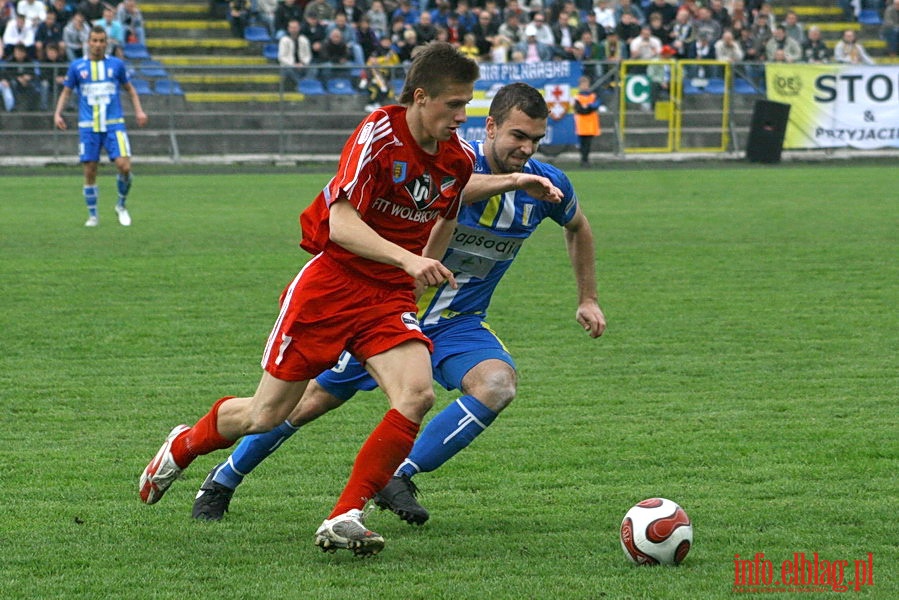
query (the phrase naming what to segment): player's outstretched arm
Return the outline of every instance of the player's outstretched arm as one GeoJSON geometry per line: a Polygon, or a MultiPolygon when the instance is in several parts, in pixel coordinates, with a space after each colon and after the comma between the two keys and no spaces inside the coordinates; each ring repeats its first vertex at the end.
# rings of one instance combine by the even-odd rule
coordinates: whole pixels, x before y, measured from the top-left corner
{"type": "Polygon", "coordinates": [[[535,174],[517,172],[501,174],[473,174],[464,188],[463,203],[469,204],[487,199],[498,194],[515,190],[522,190],[532,197],[538,200],[559,203],[562,199],[562,191],[547,178],[535,174]]]}
{"type": "Polygon", "coordinates": [[[598,304],[598,298],[595,265],[595,248],[592,230],[586,217],[578,207],[575,217],[564,227],[566,244],[575,276],[578,294],[578,307],[576,313],[576,320],[593,339],[602,335],[606,327],[606,322],[604,314],[598,304]]]}

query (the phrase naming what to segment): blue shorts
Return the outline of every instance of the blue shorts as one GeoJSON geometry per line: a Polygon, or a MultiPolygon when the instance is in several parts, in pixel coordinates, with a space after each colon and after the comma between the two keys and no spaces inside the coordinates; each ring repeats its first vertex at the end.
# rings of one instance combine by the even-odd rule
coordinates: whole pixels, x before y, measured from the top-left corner
{"type": "MultiPolygon", "coordinates": [[[[515,369],[515,362],[499,338],[479,316],[457,316],[447,324],[423,330],[433,342],[432,366],[434,379],[447,390],[461,389],[462,379],[474,366],[488,359],[502,360],[515,369]]],[[[347,400],[358,391],[368,391],[377,388],[377,383],[365,368],[345,351],[336,366],[316,377],[316,381],[328,392],[340,399],[347,400]]]]}
{"type": "Polygon", "coordinates": [[[111,162],[121,156],[127,157],[131,156],[130,144],[127,133],[124,129],[110,130],[106,132],[94,132],[88,129],[79,129],[80,140],[79,149],[79,162],[99,162],[101,148],[105,148],[111,162]]]}

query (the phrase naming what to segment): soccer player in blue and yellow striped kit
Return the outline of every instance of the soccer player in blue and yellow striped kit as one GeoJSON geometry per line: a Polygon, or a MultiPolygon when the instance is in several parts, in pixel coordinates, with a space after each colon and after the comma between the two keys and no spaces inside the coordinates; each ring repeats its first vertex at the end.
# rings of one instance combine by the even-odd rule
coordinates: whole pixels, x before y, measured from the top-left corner
{"type": "MultiPolygon", "coordinates": [[[[472,143],[476,153],[475,175],[465,189],[466,204],[461,208],[456,229],[442,263],[453,271],[458,289],[445,284],[425,290],[418,301],[421,329],[433,342],[432,366],[435,380],[447,389],[459,389],[463,394],[430,421],[387,486],[373,500],[411,524],[423,524],[429,513],[416,500],[417,489],[410,479],[418,473],[433,471],[471,443],[515,397],[517,381],[514,359],[484,319],[494,291],[526,240],[545,218],[561,225],[577,285],[576,321],[593,338],[601,336],[607,324],[597,299],[593,234],[568,177],[558,168],[531,158],[546,132],[548,108],[539,91],[521,82],[504,86],[493,98],[486,126],[486,140],[472,143]],[[561,203],[542,202],[514,183],[519,173],[544,176],[561,192],[561,203]],[[472,202],[484,196],[475,187],[477,174],[489,175],[486,179],[508,177],[510,191],[472,202]]],[[[211,471],[197,495],[193,510],[194,519],[221,520],[229,505],[234,490],[251,470],[305,424],[348,400],[358,390],[373,390],[377,383],[359,363],[345,352],[336,366],[312,380],[298,406],[286,421],[270,432],[245,437],[229,458],[211,471]]]]}
{"type": "Polygon", "coordinates": [[[95,228],[99,223],[97,208],[98,201],[97,172],[101,149],[105,148],[110,160],[114,162],[117,168],[118,201],[115,207],[120,225],[131,226],[131,219],[125,204],[132,180],[131,171],[131,150],[120,99],[121,91],[127,92],[131,100],[138,125],[143,128],[148,119],[142,108],[138,94],[130,82],[124,62],[114,57],[106,56],[108,41],[107,33],[102,27],[96,26],[91,29],[88,45],[88,56],[74,61],[70,64],[56,108],[54,122],[59,129],[66,130],[67,126],[61,113],[68,104],[73,90],[77,90],[79,97],[79,158],[84,170],[84,197],[89,215],[86,226],[95,228]]]}

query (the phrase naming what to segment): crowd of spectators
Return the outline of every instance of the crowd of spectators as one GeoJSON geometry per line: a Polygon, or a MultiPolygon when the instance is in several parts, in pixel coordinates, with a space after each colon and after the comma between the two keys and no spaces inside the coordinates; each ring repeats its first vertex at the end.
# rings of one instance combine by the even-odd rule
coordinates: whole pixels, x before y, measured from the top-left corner
{"type": "Polygon", "coordinates": [[[47,110],[52,90],[58,88],[64,75],[67,63],[86,55],[91,26],[102,26],[107,32],[109,41],[108,52],[121,58],[125,43],[145,43],[144,20],[136,0],[21,0],[17,2],[0,0],[0,30],[3,34],[0,50],[0,91],[5,109],[10,112],[18,107],[25,110],[47,110]]]}
{"type": "MultiPolygon", "coordinates": [[[[609,61],[631,58],[650,59],[664,57],[758,62],[773,61],[798,62],[867,62],[867,54],[856,39],[850,52],[832,53],[821,43],[820,31],[806,29],[794,11],[788,11],[782,20],[776,18],[770,4],[761,0],[354,0],[231,0],[228,13],[235,35],[242,35],[248,24],[262,25],[276,41],[287,35],[291,20],[300,23],[300,35],[311,51],[300,58],[303,66],[318,71],[327,64],[365,65],[382,52],[381,40],[389,38],[391,51],[404,63],[410,59],[413,48],[434,39],[447,40],[477,60],[494,63],[562,60],[609,61]]],[[[897,36],[896,9],[885,11],[884,37],[897,36]],[[893,25],[887,29],[887,18],[893,25]]]]}

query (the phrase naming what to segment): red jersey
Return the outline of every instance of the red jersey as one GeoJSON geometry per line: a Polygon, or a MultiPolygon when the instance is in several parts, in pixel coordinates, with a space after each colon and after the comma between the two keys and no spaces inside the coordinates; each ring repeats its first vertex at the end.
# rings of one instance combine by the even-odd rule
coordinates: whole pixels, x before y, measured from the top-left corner
{"type": "Polygon", "coordinates": [[[337,199],[346,198],[360,214],[363,221],[384,238],[416,254],[421,254],[437,217],[453,219],[458,215],[462,192],[473,171],[475,155],[471,146],[457,135],[447,141],[438,143],[438,152],[433,155],[426,153],[413,138],[406,122],[406,108],[402,106],[387,106],[374,111],[362,121],[343,148],[337,174],[300,216],[302,235],[301,247],[313,254],[324,253],[351,271],[381,283],[413,286],[412,278],[400,268],[361,257],[348,251],[330,240],[329,207],[337,199]]]}

